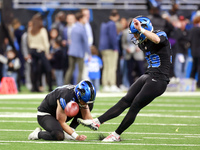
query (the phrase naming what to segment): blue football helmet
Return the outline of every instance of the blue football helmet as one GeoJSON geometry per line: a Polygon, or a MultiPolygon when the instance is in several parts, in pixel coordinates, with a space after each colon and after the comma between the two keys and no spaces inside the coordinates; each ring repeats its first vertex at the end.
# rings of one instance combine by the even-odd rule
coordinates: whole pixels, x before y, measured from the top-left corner
{"type": "Polygon", "coordinates": [[[96,95],[96,91],[94,85],[92,84],[93,83],[87,80],[84,80],[82,81],[78,84],[76,85],[75,90],[76,97],[77,97],[79,101],[82,100],[86,103],[93,103],[95,99],[96,95]]]}
{"type": "MultiPolygon", "coordinates": [[[[144,34],[140,33],[134,26],[134,22],[132,20],[129,25],[129,30],[131,35],[132,34],[136,33],[140,34],[139,40],[138,40],[133,36],[131,40],[134,44],[142,43],[146,38],[144,34]]],[[[153,31],[153,27],[151,22],[149,18],[140,16],[135,18],[136,19],[141,23],[141,27],[149,31],[153,31]]]]}

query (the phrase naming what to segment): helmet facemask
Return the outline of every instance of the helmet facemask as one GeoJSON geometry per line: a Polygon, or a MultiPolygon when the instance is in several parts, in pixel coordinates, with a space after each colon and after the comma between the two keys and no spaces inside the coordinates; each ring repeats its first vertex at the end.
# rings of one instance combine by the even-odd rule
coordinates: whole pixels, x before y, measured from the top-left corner
{"type": "Polygon", "coordinates": [[[138,32],[134,34],[139,34],[139,39],[136,39],[133,33],[131,33],[132,38],[131,36],[131,42],[135,44],[136,45],[140,44],[147,38],[141,33],[138,32]]]}

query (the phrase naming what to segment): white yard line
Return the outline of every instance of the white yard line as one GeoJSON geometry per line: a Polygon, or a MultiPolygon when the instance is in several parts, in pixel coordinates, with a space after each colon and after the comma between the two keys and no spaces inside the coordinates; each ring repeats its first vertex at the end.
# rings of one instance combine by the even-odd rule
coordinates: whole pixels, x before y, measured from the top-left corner
{"type": "Polygon", "coordinates": [[[188,138],[188,137],[191,138],[200,138],[200,136],[184,136],[188,138]]]}
{"type": "Polygon", "coordinates": [[[150,104],[147,106],[153,106],[166,107],[200,107],[200,105],[190,104],[150,104]]]}
{"type": "MultiPolygon", "coordinates": [[[[143,112],[167,112],[174,113],[179,112],[177,113],[182,112],[197,113],[199,113],[200,111],[200,110],[187,110],[189,109],[185,110],[164,110],[150,109],[144,109],[140,111],[143,112]]],[[[27,108],[23,107],[0,107],[0,110],[14,110],[12,109],[17,110],[37,110],[37,108],[35,107],[25,107],[27,108]]],[[[93,113],[94,112],[104,112],[108,110],[109,109],[95,109],[91,112],[93,113]]],[[[129,111],[127,110],[123,111],[125,112],[129,111]]]]}
{"type": "MultiPolygon", "coordinates": [[[[0,99],[28,99],[33,98],[44,99],[47,94],[17,94],[15,95],[0,95],[0,99]]],[[[166,92],[162,95],[161,96],[161,97],[164,96],[162,97],[167,96],[187,96],[191,97],[196,96],[200,96],[200,92],[166,92]]],[[[125,95],[127,93],[97,93],[97,97],[121,97],[125,95]]]]}
{"type": "Polygon", "coordinates": [[[157,144],[143,143],[124,143],[120,142],[108,143],[101,142],[97,143],[91,142],[86,140],[85,142],[81,142],[75,141],[76,142],[70,141],[6,141],[0,140],[0,143],[33,143],[46,144],[51,143],[58,144],[62,143],[71,144],[80,144],[87,145],[91,144],[100,145],[117,145],[121,146],[122,145],[144,146],[144,145],[151,146],[168,146],[189,147],[200,147],[200,144],[164,144],[166,143],[161,144],[157,144]]]}
{"type": "MultiPolygon", "coordinates": [[[[28,101],[24,102],[20,101],[0,101],[0,104],[16,104],[20,105],[18,104],[23,105],[28,105],[31,104],[29,105],[36,104],[38,105],[42,102],[34,102],[28,101]]],[[[14,108],[14,107],[13,106],[13,108],[14,108]]]]}
{"type": "Polygon", "coordinates": [[[25,121],[11,120],[0,120],[0,122],[5,123],[39,123],[36,121],[25,121]]]}
{"type": "MultiPolygon", "coordinates": [[[[160,107],[196,107],[194,108],[199,107],[200,109],[200,105],[190,104],[150,104],[147,106],[160,107]]],[[[24,102],[18,101],[0,101],[0,104],[13,104],[20,105],[18,104],[23,105],[30,105],[35,104],[39,105],[41,103],[39,102],[34,102],[28,101],[24,102]]],[[[94,104],[97,106],[104,106],[105,104],[105,103],[98,103],[100,102],[94,104]]],[[[111,106],[116,103],[106,103],[106,106],[107,105],[111,105],[111,106]]]]}
{"type": "MultiPolygon", "coordinates": [[[[37,117],[36,113],[32,113],[26,112],[28,113],[20,112],[22,113],[18,112],[2,112],[1,111],[0,118],[35,118],[37,117]]],[[[141,113],[139,114],[138,115],[138,116],[143,117],[157,117],[172,118],[200,118],[200,116],[180,115],[163,114],[151,113],[145,114],[147,113],[141,113]]],[[[101,115],[103,113],[92,113],[93,118],[94,117],[97,117],[101,115]]],[[[119,116],[124,116],[127,114],[122,114],[119,116]]]]}
{"type": "MultiPolygon", "coordinates": [[[[143,125],[150,126],[200,126],[199,124],[171,124],[157,123],[134,123],[134,125],[138,125],[139,126],[143,125]]],[[[37,123],[37,121],[26,121],[12,120],[0,120],[0,122],[5,123],[37,123]]],[[[108,122],[104,123],[104,124],[111,125],[117,125],[120,123],[106,123],[108,122]]],[[[71,122],[66,122],[69,123],[71,122]]]]}
{"type": "MultiPolygon", "coordinates": [[[[172,135],[179,136],[193,136],[197,137],[195,136],[200,136],[200,134],[192,134],[184,133],[186,134],[182,133],[158,133],[152,132],[154,133],[148,132],[150,133],[146,132],[124,132],[123,135],[129,134],[130,135],[170,135],[174,136],[172,135]]],[[[0,129],[0,132],[31,132],[35,129],[32,130],[29,130],[15,129],[0,129]]],[[[77,131],[75,132],[81,133],[96,134],[102,133],[103,134],[110,134],[110,132],[106,132],[102,131],[99,132],[95,131],[77,131]]]]}
{"type": "Polygon", "coordinates": [[[166,140],[173,140],[186,139],[184,138],[174,138],[160,137],[142,137],[145,139],[153,139],[164,140],[168,139],[166,140]]]}
{"type": "Polygon", "coordinates": [[[200,110],[159,110],[155,109],[157,110],[153,109],[145,109],[140,112],[172,112],[170,113],[178,112],[189,112],[193,113],[194,112],[198,112],[199,114],[200,110]]]}
{"type": "Polygon", "coordinates": [[[25,107],[27,108],[23,107],[0,107],[0,110],[37,110],[37,107],[31,107],[29,108],[25,107]]]}

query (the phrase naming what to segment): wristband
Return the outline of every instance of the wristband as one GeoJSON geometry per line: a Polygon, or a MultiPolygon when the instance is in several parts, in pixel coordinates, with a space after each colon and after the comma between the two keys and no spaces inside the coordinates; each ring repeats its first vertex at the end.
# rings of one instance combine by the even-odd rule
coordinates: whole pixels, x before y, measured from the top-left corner
{"type": "Polygon", "coordinates": [[[143,28],[141,28],[140,33],[142,33],[142,35],[145,31],[145,29],[143,28]]]}
{"type": "Polygon", "coordinates": [[[78,135],[76,132],[73,132],[71,136],[75,139],[79,136],[78,135]]]}

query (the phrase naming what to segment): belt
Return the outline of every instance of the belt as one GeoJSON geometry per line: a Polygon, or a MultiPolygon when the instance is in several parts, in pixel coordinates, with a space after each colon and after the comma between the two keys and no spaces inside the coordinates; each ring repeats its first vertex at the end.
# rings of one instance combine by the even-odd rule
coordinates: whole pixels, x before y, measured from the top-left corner
{"type": "Polygon", "coordinates": [[[39,116],[52,115],[50,113],[42,112],[38,111],[37,114],[39,116]]]}

